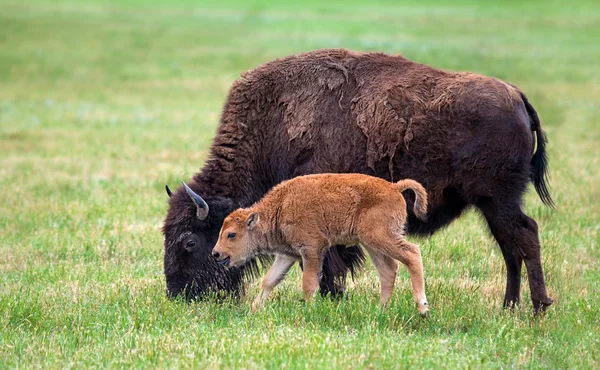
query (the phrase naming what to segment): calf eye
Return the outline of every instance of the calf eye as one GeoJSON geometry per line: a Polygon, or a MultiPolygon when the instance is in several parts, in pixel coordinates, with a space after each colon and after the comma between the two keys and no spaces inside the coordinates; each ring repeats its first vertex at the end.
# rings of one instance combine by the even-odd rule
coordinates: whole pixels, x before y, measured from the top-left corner
{"type": "Polygon", "coordinates": [[[194,240],[190,240],[186,243],[186,247],[189,249],[193,248],[196,244],[196,241],[194,240]]]}
{"type": "Polygon", "coordinates": [[[236,233],[234,232],[230,232],[229,234],[228,232],[227,238],[230,239],[234,239],[236,237],[236,233]]]}

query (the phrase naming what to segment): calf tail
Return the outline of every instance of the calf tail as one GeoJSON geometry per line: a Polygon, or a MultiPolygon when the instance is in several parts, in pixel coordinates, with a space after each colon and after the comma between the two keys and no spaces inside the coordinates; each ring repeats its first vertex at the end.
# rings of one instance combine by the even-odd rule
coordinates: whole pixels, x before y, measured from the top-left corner
{"type": "Polygon", "coordinates": [[[531,130],[535,132],[536,136],[537,146],[536,150],[531,160],[531,179],[538,194],[544,204],[555,209],[555,205],[552,199],[547,185],[548,177],[547,169],[548,163],[547,154],[545,148],[547,141],[546,136],[541,127],[540,121],[536,111],[530,103],[525,95],[521,91],[521,97],[525,105],[528,114],[531,120],[531,130]]]}
{"type": "Polygon", "coordinates": [[[408,179],[404,179],[406,180],[401,180],[395,183],[396,189],[401,192],[407,189],[411,190],[415,193],[414,212],[417,217],[422,220],[425,221],[427,217],[427,194],[424,188],[421,184],[414,180],[408,179]]]}

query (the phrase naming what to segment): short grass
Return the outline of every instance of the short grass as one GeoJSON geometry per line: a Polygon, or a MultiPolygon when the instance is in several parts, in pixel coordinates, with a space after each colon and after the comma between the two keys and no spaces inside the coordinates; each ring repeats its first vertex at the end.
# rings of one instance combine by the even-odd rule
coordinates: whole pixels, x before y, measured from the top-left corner
{"type": "MultiPolygon", "coordinates": [[[[458,368],[596,368],[600,366],[600,245],[600,42],[600,6],[597,2],[523,1],[481,2],[372,1],[234,2],[152,1],[0,0],[0,343],[0,367],[31,367],[292,368],[458,368]],[[414,316],[407,274],[403,268],[390,308],[382,312],[377,303],[378,282],[371,263],[349,287],[349,298],[341,301],[320,300],[308,306],[300,302],[298,270],[278,290],[264,312],[250,315],[248,298],[239,302],[186,304],[165,299],[160,227],[167,207],[163,186],[189,178],[203,163],[228,87],[241,72],[279,56],[323,47],[340,47],[401,53],[414,60],[447,69],[468,70],[499,77],[522,87],[538,110],[549,137],[552,191],[559,208],[556,213],[543,206],[533,191],[527,195],[526,212],[538,220],[548,286],[556,302],[544,317],[532,317],[524,273],[524,304],[512,313],[501,309],[505,273],[501,255],[475,210],[432,238],[413,240],[422,246],[432,315],[427,321],[414,316]]],[[[249,287],[249,296],[256,293],[256,281],[249,287]]]]}

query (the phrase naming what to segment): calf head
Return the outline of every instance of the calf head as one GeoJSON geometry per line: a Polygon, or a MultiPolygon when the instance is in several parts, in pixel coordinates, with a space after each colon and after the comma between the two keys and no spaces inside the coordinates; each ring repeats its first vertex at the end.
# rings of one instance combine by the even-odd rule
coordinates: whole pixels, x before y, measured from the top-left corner
{"type": "Polygon", "coordinates": [[[212,252],[213,257],[221,264],[229,268],[243,266],[250,258],[254,257],[254,253],[256,249],[256,227],[259,220],[259,213],[246,209],[240,209],[227,216],[223,223],[218,240],[212,252]]]}

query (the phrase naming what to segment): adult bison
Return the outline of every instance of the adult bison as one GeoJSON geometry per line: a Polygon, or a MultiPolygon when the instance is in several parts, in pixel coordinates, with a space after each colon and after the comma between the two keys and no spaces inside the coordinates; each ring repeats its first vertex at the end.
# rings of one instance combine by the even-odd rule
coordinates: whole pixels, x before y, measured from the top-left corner
{"type": "MultiPolygon", "coordinates": [[[[474,206],[480,209],[501,249],[507,268],[507,283],[504,305],[519,303],[521,266],[525,261],[534,309],[542,309],[553,302],[546,292],[541,262],[537,223],[521,211],[522,198],[530,179],[545,205],[553,204],[545,182],[547,162],[545,148],[546,140],[535,110],[520,89],[500,80],[475,74],[443,71],[396,56],[379,53],[362,53],[336,49],[316,51],[287,57],[266,63],[243,74],[233,85],[227,98],[208,161],[187,185],[170,194],[169,209],[164,225],[165,246],[164,265],[168,295],[175,296],[183,292],[190,298],[201,296],[210,290],[238,293],[242,290],[244,277],[255,265],[231,272],[217,264],[210,255],[223,220],[231,210],[250,205],[281,181],[300,175],[326,172],[367,174],[390,180],[410,178],[424,184],[429,196],[427,221],[421,221],[410,212],[407,231],[412,234],[431,234],[457,218],[467,207],[474,206]]],[[[359,248],[335,247],[324,259],[321,293],[338,293],[342,288],[348,271],[353,271],[365,258],[359,248]]],[[[411,209],[414,199],[412,193],[405,193],[411,209]]]]}

